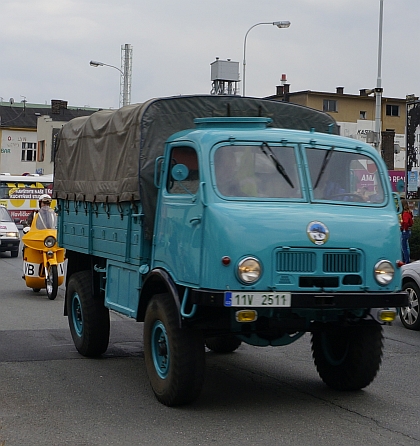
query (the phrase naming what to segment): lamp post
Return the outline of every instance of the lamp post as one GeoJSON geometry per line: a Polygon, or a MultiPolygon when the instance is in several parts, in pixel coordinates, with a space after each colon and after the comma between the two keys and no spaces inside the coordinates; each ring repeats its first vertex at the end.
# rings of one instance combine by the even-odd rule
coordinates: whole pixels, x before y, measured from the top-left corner
{"type": "Polygon", "coordinates": [[[120,101],[120,107],[123,106],[128,105],[127,89],[126,86],[127,81],[127,77],[123,71],[117,67],[115,66],[100,62],[91,60],[90,63],[91,66],[96,67],[101,66],[105,66],[113,68],[119,71],[122,77],[123,81],[123,88],[122,101],[122,105],[121,102],[121,98],[120,101]]]}
{"type": "Polygon", "coordinates": [[[261,25],[273,25],[278,27],[279,28],[287,28],[291,25],[289,21],[278,21],[276,22],[261,22],[254,25],[250,27],[246,33],[244,38],[243,59],[243,80],[242,78],[243,86],[243,91],[242,95],[245,96],[245,82],[246,62],[246,43],[247,37],[250,31],[255,27],[261,25]]]}
{"type": "Polygon", "coordinates": [[[383,13],[383,0],[380,0],[379,28],[378,54],[378,65],[377,84],[375,90],[376,107],[375,110],[375,145],[377,150],[380,151],[381,135],[381,117],[382,97],[381,74],[382,43],[382,35],[383,13]]]}

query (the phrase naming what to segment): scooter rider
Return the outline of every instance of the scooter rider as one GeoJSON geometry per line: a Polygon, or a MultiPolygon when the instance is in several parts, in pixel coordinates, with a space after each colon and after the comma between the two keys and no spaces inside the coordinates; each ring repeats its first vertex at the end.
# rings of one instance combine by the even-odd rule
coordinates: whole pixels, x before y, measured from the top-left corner
{"type": "MultiPolygon", "coordinates": [[[[52,199],[50,195],[48,194],[42,194],[38,199],[40,211],[43,207],[50,207],[52,199]]],[[[27,220],[27,222],[29,226],[29,228],[32,224],[35,213],[40,212],[36,210],[37,211],[33,211],[29,216],[27,220]]]]}
{"type": "MultiPolygon", "coordinates": [[[[43,194],[38,198],[39,206],[39,210],[35,210],[28,216],[27,223],[28,226],[25,228],[24,233],[26,233],[30,230],[34,218],[36,213],[38,213],[39,217],[37,221],[37,229],[48,229],[54,227],[54,217],[51,216],[51,212],[54,216],[54,211],[50,207],[52,199],[49,194],[43,194]]],[[[25,245],[22,249],[22,253],[23,259],[25,256],[25,245]]],[[[26,278],[23,274],[22,279],[26,278]]]]}

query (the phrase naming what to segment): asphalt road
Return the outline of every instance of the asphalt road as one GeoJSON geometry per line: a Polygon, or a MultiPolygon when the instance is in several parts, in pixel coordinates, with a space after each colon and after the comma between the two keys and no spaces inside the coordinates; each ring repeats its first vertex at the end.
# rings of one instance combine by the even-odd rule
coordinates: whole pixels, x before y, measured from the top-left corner
{"type": "Polygon", "coordinates": [[[55,301],[48,301],[44,290],[37,294],[26,288],[21,276],[21,257],[12,260],[8,254],[0,253],[0,446],[25,446],[184,445],[372,445],[420,445],[420,333],[405,330],[399,321],[385,328],[385,349],[382,367],[375,381],[366,390],[355,392],[336,392],[326,387],[317,375],[311,356],[309,334],[288,347],[260,348],[243,345],[234,354],[226,355],[206,354],[206,378],[201,397],[192,405],[176,408],[167,408],[156,401],[148,383],[143,356],[142,324],[112,313],[110,347],[102,359],[88,359],[80,356],[74,348],[63,309],[63,288],[55,301]]]}

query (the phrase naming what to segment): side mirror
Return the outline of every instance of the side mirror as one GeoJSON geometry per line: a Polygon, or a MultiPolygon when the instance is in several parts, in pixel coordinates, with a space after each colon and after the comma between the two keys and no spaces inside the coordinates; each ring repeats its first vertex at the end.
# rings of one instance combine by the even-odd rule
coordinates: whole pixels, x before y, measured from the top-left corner
{"type": "Polygon", "coordinates": [[[189,169],[183,164],[176,164],[176,165],[172,167],[171,174],[173,179],[177,181],[182,181],[186,179],[188,177],[189,173],[189,169]]]}
{"type": "Polygon", "coordinates": [[[30,231],[30,227],[28,226],[24,227],[22,230],[23,234],[25,234],[29,232],[30,231]]]}

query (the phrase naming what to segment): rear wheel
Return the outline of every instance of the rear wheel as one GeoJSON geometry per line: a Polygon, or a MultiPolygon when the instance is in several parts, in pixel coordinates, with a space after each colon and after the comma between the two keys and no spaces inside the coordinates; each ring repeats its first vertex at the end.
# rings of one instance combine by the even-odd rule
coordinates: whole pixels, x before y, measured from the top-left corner
{"type": "Polygon", "coordinates": [[[230,353],[234,351],[241,345],[241,341],[235,336],[230,334],[223,336],[218,336],[206,338],[205,343],[207,347],[211,350],[216,353],[230,353]]]}
{"type": "Polygon", "coordinates": [[[70,329],[74,344],[79,353],[84,356],[91,357],[98,356],[105,352],[108,348],[110,327],[109,312],[101,300],[97,300],[93,298],[91,287],[91,276],[89,271],[82,271],[72,275],[69,280],[66,293],[66,300],[68,319],[70,329]]]}
{"type": "Polygon", "coordinates": [[[348,327],[329,327],[312,333],[312,348],[313,356],[318,373],[326,385],[338,390],[358,390],[367,386],[373,381],[380,367],[382,354],[383,342],[382,326],[378,324],[371,325],[348,327]]]}
{"type": "Polygon", "coordinates": [[[413,330],[420,330],[419,304],[420,290],[418,286],[415,282],[408,282],[403,285],[403,290],[408,291],[408,307],[400,307],[400,318],[403,325],[407,328],[413,330]]]}
{"type": "Polygon", "coordinates": [[[53,300],[56,298],[58,290],[58,272],[57,265],[48,265],[47,270],[47,274],[45,280],[46,286],[46,290],[48,299],[53,300]]]}
{"type": "Polygon", "coordinates": [[[203,338],[200,332],[191,329],[179,327],[178,311],[174,301],[169,294],[154,295],[149,303],[146,312],[144,324],[144,351],[146,368],[153,391],[158,401],[168,406],[172,406],[190,403],[197,398],[201,390],[204,378],[205,359],[203,338]]]}

